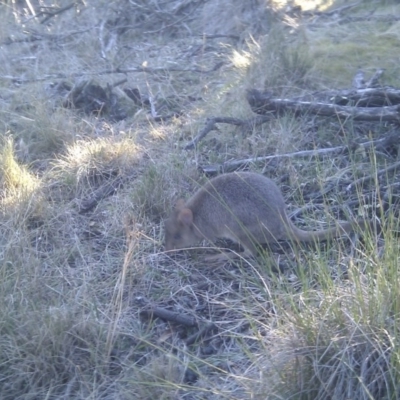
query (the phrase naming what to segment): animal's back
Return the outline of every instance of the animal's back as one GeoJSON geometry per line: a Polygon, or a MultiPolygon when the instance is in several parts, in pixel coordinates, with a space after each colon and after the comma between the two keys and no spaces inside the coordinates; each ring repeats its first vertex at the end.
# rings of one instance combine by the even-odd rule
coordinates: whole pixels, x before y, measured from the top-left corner
{"type": "Polygon", "coordinates": [[[194,221],[202,231],[206,232],[210,227],[202,226],[202,222],[207,220],[208,225],[212,224],[214,230],[225,226],[227,236],[230,232],[247,231],[259,241],[269,242],[287,237],[287,220],[284,199],[277,185],[270,179],[258,174],[247,172],[241,172],[222,175],[211,180],[188,201],[187,206],[193,210],[194,221]],[[260,229],[261,225],[263,238],[259,237],[261,233],[260,229]]]}

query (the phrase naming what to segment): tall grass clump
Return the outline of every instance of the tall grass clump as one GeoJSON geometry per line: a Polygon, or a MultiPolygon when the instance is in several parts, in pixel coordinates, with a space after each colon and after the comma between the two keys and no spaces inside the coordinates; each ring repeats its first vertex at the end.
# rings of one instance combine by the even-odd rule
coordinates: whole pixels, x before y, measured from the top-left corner
{"type": "Polygon", "coordinates": [[[1,175],[1,179],[0,183],[3,190],[3,198],[8,197],[14,197],[20,199],[31,194],[38,186],[38,179],[31,173],[28,170],[25,166],[20,165],[16,159],[13,140],[10,138],[3,138],[1,145],[0,161],[1,175]]]}
{"type": "Polygon", "coordinates": [[[289,91],[312,86],[311,72],[313,67],[313,62],[306,37],[300,28],[293,29],[296,33],[296,37],[281,25],[278,25],[273,27],[267,35],[258,42],[255,42],[250,45],[253,61],[248,73],[249,84],[262,90],[271,90],[276,94],[281,94],[283,95],[289,91]]]}
{"type": "MultiPolygon", "coordinates": [[[[399,398],[398,383],[400,378],[399,353],[399,322],[400,304],[398,298],[400,281],[399,272],[399,262],[397,252],[392,246],[397,240],[390,235],[393,225],[387,231],[385,251],[379,255],[377,245],[368,245],[353,258],[348,259],[347,274],[339,280],[330,272],[332,260],[329,268],[322,256],[306,262],[308,272],[298,275],[299,293],[292,289],[293,285],[283,285],[280,279],[279,291],[274,291],[272,295],[281,325],[272,331],[277,339],[268,362],[271,368],[271,374],[275,377],[273,394],[269,398],[333,399],[352,398],[356,399],[399,398]]],[[[341,262],[339,258],[334,268],[338,268],[341,262]]],[[[367,242],[373,243],[369,239],[367,232],[367,242]]]]}
{"type": "MultiPolygon", "coordinates": [[[[1,218],[3,222],[3,228],[8,231],[14,236],[20,229],[24,229],[28,221],[43,214],[45,207],[45,202],[43,202],[43,196],[40,179],[33,174],[27,167],[23,165],[17,160],[14,149],[14,144],[12,138],[3,138],[0,148],[0,186],[1,190],[0,203],[1,218]]],[[[2,240],[9,236],[3,233],[2,240]]],[[[22,238],[23,235],[18,237],[22,238]]]]}

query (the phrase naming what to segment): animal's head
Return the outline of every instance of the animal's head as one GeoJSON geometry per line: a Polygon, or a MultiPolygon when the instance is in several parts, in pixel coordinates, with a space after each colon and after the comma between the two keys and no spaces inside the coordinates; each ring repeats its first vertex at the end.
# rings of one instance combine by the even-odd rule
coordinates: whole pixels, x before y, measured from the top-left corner
{"type": "Polygon", "coordinates": [[[194,232],[193,215],[191,209],[185,207],[185,202],[180,199],[177,203],[174,211],[170,218],[165,221],[165,249],[168,250],[179,249],[192,246],[199,241],[194,232]]]}

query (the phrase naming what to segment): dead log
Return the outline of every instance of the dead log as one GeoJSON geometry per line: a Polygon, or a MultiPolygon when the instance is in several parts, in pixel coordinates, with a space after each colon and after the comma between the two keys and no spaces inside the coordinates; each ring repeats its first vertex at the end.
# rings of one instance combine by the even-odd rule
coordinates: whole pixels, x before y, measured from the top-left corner
{"type": "MultiPolygon", "coordinates": [[[[351,119],[359,121],[400,122],[400,104],[394,106],[378,107],[366,107],[344,106],[319,102],[301,101],[273,98],[270,93],[264,93],[255,89],[250,89],[247,94],[247,99],[253,111],[258,114],[264,115],[272,113],[279,115],[286,112],[291,112],[297,115],[304,115],[311,114],[320,116],[333,117],[344,119],[351,119]]],[[[364,89],[367,90],[375,90],[373,89],[364,89]]]]}
{"type": "Polygon", "coordinates": [[[367,88],[363,89],[333,92],[330,98],[333,103],[340,105],[345,105],[350,104],[359,107],[371,107],[375,108],[395,106],[400,104],[400,90],[387,88],[383,89],[381,88],[367,88]]]}

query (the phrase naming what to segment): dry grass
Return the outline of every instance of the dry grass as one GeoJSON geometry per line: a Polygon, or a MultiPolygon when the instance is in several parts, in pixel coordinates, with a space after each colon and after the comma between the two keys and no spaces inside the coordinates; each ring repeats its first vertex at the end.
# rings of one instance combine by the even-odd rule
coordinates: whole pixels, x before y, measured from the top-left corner
{"type": "MultiPolygon", "coordinates": [[[[177,198],[190,196],[205,180],[197,167],[235,159],[340,145],[359,140],[369,140],[388,130],[385,126],[357,129],[350,123],[281,116],[248,133],[226,124],[210,134],[190,153],[181,147],[196,135],[208,116],[250,117],[251,112],[243,94],[248,87],[263,88],[288,97],[338,85],[348,87],[359,64],[369,71],[386,66],[386,81],[399,87],[396,58],[398,23],[378,22],[339,24],[332,18],[306,22],[267,8],[262,0],[245,3],[239,0],[199,2],[192,1],[154,2],[86,1],[40,25],[43,16],[33,19],[31,9],[40,10],[41,1],[0,2],[0,128],[0,399],[261,399],[398,399],[399,364],[398,321],[399,312],[398,195],[392,186],[391,208],[384,210],[375,180],[351,192],[344,190],[345,184],[394,162],[392,155],[379,153],[317,159],[287,158],[267,165],[250,167],[271,177],[282,187],[290,212],[308,206],[294,217],[297,225],[306,229],[320,228],[351,216],[364,215],[380,219],[384,236],[378,237],[375,232],[363,232],[363,241],[346,239],[311,248],[277,246],[257,259],[211,264],[204,261],[205,248],[170,255],[163,252],[163,221],[177,198]],[[149,117],[150,109],[134,105],[127,118],[117,122],[62,107],[62,95],[55,89],[60,80],[71,85],[89,76],[105,87],[126,76],[125,88],[138,88],[143,96],[182,114],[159,123],[149,117]],[[179,313],[214,323],[217,329],[193,345],[187,345],[185,340],[199,329],[144,316],[141,312],[145,302],[179,313]],[[80,207],[101,188],[122,178],[123,186],[98,200],[89,211],[80,207]],[[143,67],[166,69],[128,74],[101,74],[108,69],[143,67]],[[211,70],[221,60],[224,66],[210,73],[172,72],[167,68],[211,70]],[[370,196],[353,207],[350,202],[366,193],[370,196]],[[202,33],[227,36],[207,38],[202,33]],[[316,195],[326,189],[323,200],[316,195]]],[[[377,4],[365,1],[350,14],[359,17],[377,4]]],[[[396,14],[398,5],[385,0],[378,12],[396,14]]],[[[69,3],[59,0],[51,3],[61,8],[69,3]]],[[[387,175],[388,184],[396,177],[387,175]]]]}

